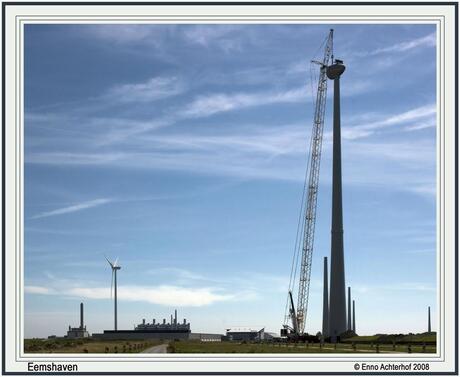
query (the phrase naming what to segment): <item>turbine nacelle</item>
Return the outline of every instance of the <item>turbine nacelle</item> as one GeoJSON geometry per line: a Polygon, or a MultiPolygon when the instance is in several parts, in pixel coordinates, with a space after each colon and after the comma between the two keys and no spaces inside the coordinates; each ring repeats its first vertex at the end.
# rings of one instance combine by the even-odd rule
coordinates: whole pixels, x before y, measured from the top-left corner
{"type": "MultiPolygon", "coordinates": [[[[121,266],[118,265],[118,256],[113,263],[105,255],[105,258],[111,267],[112,271],[111,287],[110,294],[110,298],[114,297],[113,296],[113,293],[114,281],[116,278],[115,273],[116,275],[116,271],[121,269],[121,266]]],[[[116,290],[116,287],[115,288],[116,290]]]]}
{"type": "Polygon", "coordinates": [[[328,78],[332,80],[334,80],[338,78],[342,75],[345,70],[345,67],[342,60],[336,59],[334,64],[331,65],[327,67],[326,73],[328,78]]]}
{"type": "Polygon", "coordinates": [[[116,258],[114,262],[111,262],[107,257],[106,255],[105,258],[109,264],[111,266],[112,270],[117,270],[121,269],[121,266],[118,265],[118,257],[116,258]]]}

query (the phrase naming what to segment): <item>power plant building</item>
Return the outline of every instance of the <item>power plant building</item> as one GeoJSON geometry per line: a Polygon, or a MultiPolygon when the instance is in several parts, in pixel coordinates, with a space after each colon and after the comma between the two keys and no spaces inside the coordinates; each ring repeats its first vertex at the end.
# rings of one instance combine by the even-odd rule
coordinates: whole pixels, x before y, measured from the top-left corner
{"type": "Polygon", "coordinates": [[[139,324],[135,326],[134,330],[106,330],[101,334],[93,334],[93,338],[106,339],[166,339],[170,340],[179,339],[189,339],[191,333],[190,324],[184,318],[182,323],[179,323],[177,319],[177,311],[176,309],[174,317],[171,314],[171,320],[168,324],[164,318],[161,322],[156,322],[156,319],[152,319],[152,323],[146,323],[145,319],[139,324]]]}
{"type": "Polygon", "coordinates": [[[73,327],[69,326],[66,337],[71,339],[78,338],[86,338],[90,336],[84,324],[84,308],[83,303],[80,303],[80,326],[78,327],[73,327]]]}

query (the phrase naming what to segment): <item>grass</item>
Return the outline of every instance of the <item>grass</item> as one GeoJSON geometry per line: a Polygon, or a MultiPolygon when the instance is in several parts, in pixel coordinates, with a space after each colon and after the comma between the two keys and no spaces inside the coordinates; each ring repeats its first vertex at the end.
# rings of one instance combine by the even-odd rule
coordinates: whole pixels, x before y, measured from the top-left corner
{"type": "MultiPolygon", "coordinates": [[[[371,336],[356,336],[345,340],[337,345],[327,343],[322,346],[318,343],[281,343],[221,342],[202,342],[198,340],[178,341],[169,342],[168,353],[239,353],[243,354],[252,353],[260,354],[265,353],[275,354],[282,353],[396,353],[436,353],[436,333],[422,333],[424,334],[394,335],[385,335],[379,334],[371,336]]],[[[116,340],[78,339],[54,338],[56,339],[24,339],[24,353],[138,353],[151,347],[165,342],[158,340],[116,340]]]]}
{"type": "Polygon", "coordinates": [[[343,342],[346,343],[354,343],[358,344],[365,343],[394,344],[392,343],[401,344],[417,344],[421,345],[424,343],[427,345],[436,345],[436,335],[435,331],[430,333],[412,334],[405,335],[403,334],[378,334],[371,336],[356,336],[344,339],[343,342]]]}
{"type": "Polygon", "coordinates": [[[107,340],[85,339],[76,339],[57,338],[53,339],[24,339],[24,352],[27,353],[138,353],[148,348],[163,343],[155,340],[133,340],[129,341],[123,340],[107,340]]]}
{"type": "MultiPolygon", "coordinates": [[[[392,344],[379,345],[377,350],[377,345],[365,344],[356,344],[355,350],[352,344],[342,343],[336,345],[327,343],[322,347],[317,343],[312,343],[308,344],[302,343],[255,343],[233,342],[211,342],[189,341],[177,341],[169,343],[168,352],[173,353],[378,353],[408,353],[408,345],[396,345],[394,349],[392,344]]],[[[411,345],[411,353],[436,353],[436,347],[427,345],[423,351],[423,345],[411,345]]]]}

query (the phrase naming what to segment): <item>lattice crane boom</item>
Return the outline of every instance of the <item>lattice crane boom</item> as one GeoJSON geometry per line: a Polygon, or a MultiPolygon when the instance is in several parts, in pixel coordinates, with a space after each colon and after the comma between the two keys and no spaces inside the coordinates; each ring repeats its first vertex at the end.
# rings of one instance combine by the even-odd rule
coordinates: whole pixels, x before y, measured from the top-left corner
{"type": "Polygon", "coordinates": [[[303,233],[299,288],[297,300],[297,331],[299,335],[304,333],[308,304],[312,259],[316,218],[317,199],[318,191],[321,156],[323,133],[327,92],[327,82],[326,69],[333,53],[333,30],[331,29],[325,45],[324,56],[322,62],[313,62],[320,65],[320,71],[318,83],[310,151],[308,185],[306,188],[306,196],[303,233]]]}

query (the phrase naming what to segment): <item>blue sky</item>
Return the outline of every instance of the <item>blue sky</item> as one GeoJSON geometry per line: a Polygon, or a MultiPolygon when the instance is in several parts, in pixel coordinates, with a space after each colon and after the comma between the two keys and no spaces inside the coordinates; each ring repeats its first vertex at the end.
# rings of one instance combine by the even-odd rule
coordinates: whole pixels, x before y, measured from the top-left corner
{"type": "MultiPolygon", "coordinates": [[[[310,59],[322,56],[318,49],[332,26],[335,30],[334,54],[347,65],[341,80],[345,266],[347,285],[351,286],[356,305],[357,333],[364,334],[426,331],[426,311],[429,304],[436,319],[436,28],[432,25],[25,25],[25,337],[64,335],[68,324],[78,325],[78,304],[85,301],[87,327],[91,333],[113,328],[113,307],[110,297],[111,270],[103,256],[119,257],[119,328],[128,329],[143,319],[168,318],[175,308],[191,322],[192,331],[224,333],[227,327],[266,327],[267,331],[278,332],[283,319],[311,130],[316,67],[311,72],[310,59]]],[[[329,85],[323,148],[310,299],[306,331],[315,333],[321,328],[322,292],[322,258],[330,254],[331,188],[331,85],[329,85]]]]}

